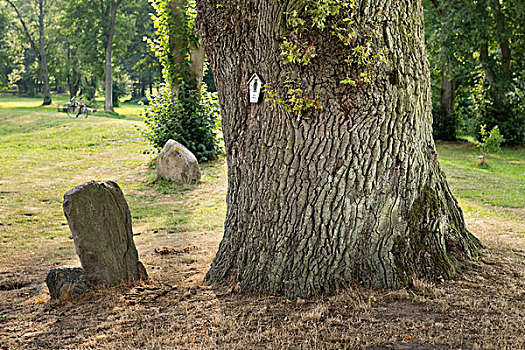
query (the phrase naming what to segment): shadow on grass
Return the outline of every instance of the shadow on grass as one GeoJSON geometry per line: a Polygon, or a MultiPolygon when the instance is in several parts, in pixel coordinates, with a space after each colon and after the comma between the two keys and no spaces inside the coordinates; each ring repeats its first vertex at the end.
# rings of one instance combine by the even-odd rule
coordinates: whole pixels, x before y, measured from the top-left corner
{"type": "Polygon", "coordinates": [[[161,232],[172,233],[194,231],[201,231],[206,227],[222,227],[225,213],[224,172],[224,160],[218,160],[201,164],[201,181],[187,184],[177,184],[171,181],[156,178],[155,172],[152,168],[143,183],[143,187],[126,195],[134,222],[135,226],[146,232],[161,232]]]}

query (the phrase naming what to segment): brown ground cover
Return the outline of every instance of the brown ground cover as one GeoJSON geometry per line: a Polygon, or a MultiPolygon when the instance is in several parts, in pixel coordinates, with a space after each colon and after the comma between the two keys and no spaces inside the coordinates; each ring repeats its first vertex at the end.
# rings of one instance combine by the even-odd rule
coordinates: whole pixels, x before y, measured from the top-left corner
{"type": "MultiPolygon", "coordinates": [[[[396,291],[374,291],[355,285],[337,294],[321,296],[310,300],[288,300],[280,296],[240,295],[234,288],[210,287],[202,281],[222,236],[218,229],[182,232],[136,227],[138,250],[151,278],[148,284],[97,290],[76,301],[51,302],[43,280],[47,271],[57,260],[78,266],[71,239],[58,239],[29,255],[22,251],[12,252],[8,263],[5,259],[0,267],[0,349],[324,349],[525,349],[525,237],[501,235],[502,227],[509,222],[467,217],[471,230],[481,238],[487,248],[482,259],[465,266],[457,280],[432,283],[420,280],[413,288],[396,291]],[[159,254],[154,251],[165,247],[173,249],[172,254],[159,254]]],[[[202,183],[184,194],[161,194],[154,188],[146,189],[146,194],[164,202],[168,206],[180,206],[189,200],[191,212],[199,213],[199,204],[212,194],[220,198],[224,193],[225,169],[221,164],[216,180],[202,183]]],[[[522,230],[518,222],[509,231],[522,230]]]]}

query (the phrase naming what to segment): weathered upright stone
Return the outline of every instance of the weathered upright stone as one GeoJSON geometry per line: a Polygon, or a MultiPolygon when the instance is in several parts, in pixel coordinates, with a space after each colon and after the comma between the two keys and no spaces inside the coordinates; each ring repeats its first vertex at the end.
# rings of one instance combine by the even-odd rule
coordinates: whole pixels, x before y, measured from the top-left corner
{"type": "Polygon", "coordinates": [[[63,209],[69,225],[82,266],[87,275],[90,282],[96,285],[112,286],[124,283],[147,279],[147,275],[144,267],[138,259],[138,254],[133,239],[131,215],[126,201],[120,187],[114,182],[110,181],[99,184],[93,180],[74,188],[66,193],[64,197],[63,209]]]}
{"type": "Polygon", "coordinates": [[[188,183],[200,180],[200,170],[197,159],[194,154],[181,144],[173,140],[168,140],[157,159],[157,177],[172,181],[179,184],[184,183],[188,183]]]}

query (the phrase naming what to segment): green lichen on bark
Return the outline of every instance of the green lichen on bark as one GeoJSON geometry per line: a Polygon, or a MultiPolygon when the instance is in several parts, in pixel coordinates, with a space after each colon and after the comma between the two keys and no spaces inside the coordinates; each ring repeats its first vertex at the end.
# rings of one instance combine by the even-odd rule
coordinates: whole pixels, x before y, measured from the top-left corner
{"type": "Polygon", "coordinates": [[[418,196],[415,200],[409,212],[408,217],[408,222],[412,229],[418,229],[424,221],[430,215],[437,213],[441,208],[441,203],[435,190],[428,186],[424,186],[421,190],[418,196]]]}
{"type": "Polygon", "coordinates": [[[281,40],[281,56],[285,64],[293,64],[307,66],[316,56],[316,45],[308,40],[308,34],[314,30],[322,32],[328,31],[338,41],[345,56],[344,60],[350,70],[357,70],[361,73],[356,77],[347,76],[340,82],[354,86],[358,83],[370,83],[372,79],[372,70],[376,65],[385,61],[385,50],[379,44],[381,35],[379,30],[380,12],[376,13],[374,19],[365,19],[360,16],[357,1],[353,0],[342,1],[338,0],[308,0],[303,2],[303,9],[295,9],[284,14],[286,16],[285,23],[287,29],[281,40]]]}
{"type": "Polygon", "coordinates": [[[444,216],[442,199],[440,200],[438,192],[429,186],[424,186],[421,189],[406,217],[408,225],[406,236],[398,236],[394,239],[394,243],[391,252],[393,256],[396,272],[402,284],[410,284],[413,278],[429,277],[449,279],[453,278],[456,272],[454,257],[448,254],[443,236],[439,229],[439,221],[435,218],[440,218],[444,216]]]}

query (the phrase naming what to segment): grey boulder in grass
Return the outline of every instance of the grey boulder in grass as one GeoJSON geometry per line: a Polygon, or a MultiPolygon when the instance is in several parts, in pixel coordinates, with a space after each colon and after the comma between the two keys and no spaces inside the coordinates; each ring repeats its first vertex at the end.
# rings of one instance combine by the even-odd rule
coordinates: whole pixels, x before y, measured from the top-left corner
{"type": "Polygon", "coordinates": [[[115,182],[109,181],[100,184],[95,181],[91,181],[75,187],[66,193],[64,197],[63,209],[73,236],[77,254],[90,282],[95,285],[113,286],[124,283],[130,283],[142,280],[147,280],[147,274],[145,268],[138,259],[138,253],[133,240],[132,221],[128,205],[120,188],[115,182]]]}
{"type": "Polygon", "coordinates": [[[173,140],[168,140],[157,158],[157,178],[162,178],[166,180],[170,180],[178,184],[195,182],[199,181],[201,176],[198,162],[194,154],[181,144],[173,140]]]}

